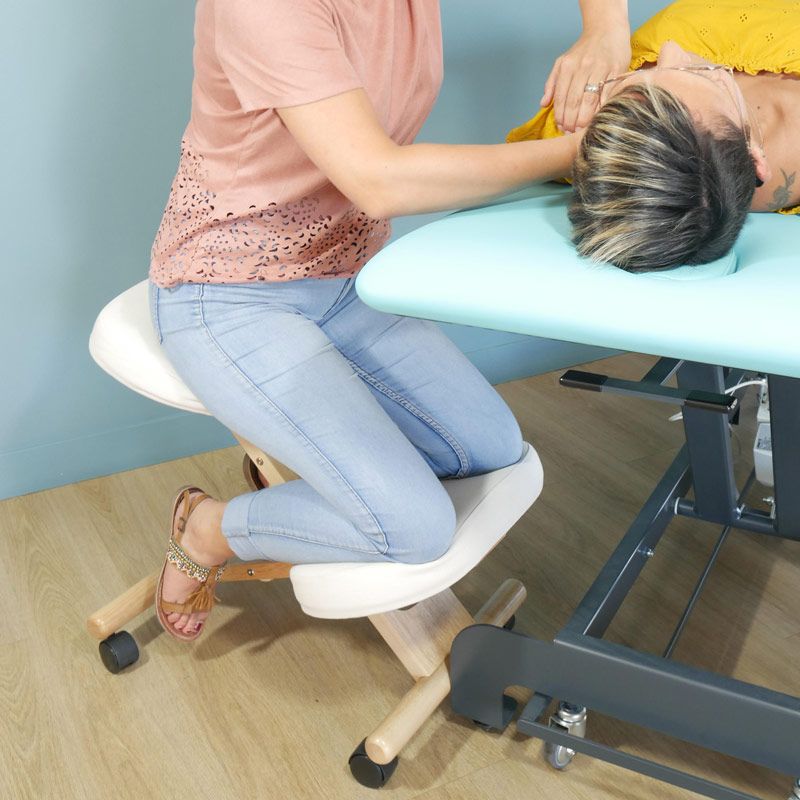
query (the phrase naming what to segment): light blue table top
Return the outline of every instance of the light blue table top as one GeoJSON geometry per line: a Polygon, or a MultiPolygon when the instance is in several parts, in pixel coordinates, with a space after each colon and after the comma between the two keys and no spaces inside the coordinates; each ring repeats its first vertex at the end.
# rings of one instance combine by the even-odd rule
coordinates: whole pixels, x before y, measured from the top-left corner
{"type": "Polygon", "coordinates": [[[606,265],[596,265],[577,256],[569,239],[570,227],[566,212],[570,188],[546,184],[499,203],[457,212],[407,234],[382,250],[361,270],[355,286],[363,301],[380,310],[434,320],[754,370],[800,378],[800,219],[773,214],[751,214],[731,254],[712,264],[638,276],[606,265]]]}

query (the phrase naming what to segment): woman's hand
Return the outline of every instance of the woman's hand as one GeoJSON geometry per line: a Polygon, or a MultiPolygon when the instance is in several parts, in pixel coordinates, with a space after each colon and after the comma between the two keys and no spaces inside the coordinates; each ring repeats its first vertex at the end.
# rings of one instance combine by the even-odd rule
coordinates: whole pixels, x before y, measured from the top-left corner
{"type": "Polygon", "coordinates": [[[546,106],[553,102],[556,122],[562,131],[572,132],[587,125],[598,107],[598,93],[585,91],[586,84],[597,84],[606,78],[626,72],[629,67],[631,55],[629,26],[626,13],[622,18],[618,16],[592,24],[584,24],[584,32],[574,45],[556,60],[546,82],[541,105],[546,106]]]}

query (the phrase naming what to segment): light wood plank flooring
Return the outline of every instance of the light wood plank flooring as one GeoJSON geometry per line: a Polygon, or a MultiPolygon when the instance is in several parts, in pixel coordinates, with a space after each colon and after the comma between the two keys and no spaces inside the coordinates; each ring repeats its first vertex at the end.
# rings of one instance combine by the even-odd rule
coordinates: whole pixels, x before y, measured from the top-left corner
{"type": "MultiPolygon", "coordinates": [[[[160,564],[166,541],[168,508],[176,487],[192,482],[225,499],[244,491],[240,450],[232,448],[0,502],[0,798],[13,800],[183,798],[373,798],[375,792],[355,784],[345,763],[351,751],[407,689],[411,681],[367,620],[323,621],[303,616],[287,583],[222,585],[222,600],[200,642],[187,646],[166,636],[149,613],[128,626],[143,652],[137,665],[114,677],[101,666],[96,643],[83,631],[86,616],[160,564]]],[[[567,619],[683,440],[681,425],[667,422],[672,406],[563,389],[553,373],[499,386],[546,465],[544,495],[484,563],[453,588],[473,612],[504,577],[519,577],[529,589],[528,600],[517,616],[519,631],[550,638],[567,619]]],[[[676,654],[676,659],[800,696],[800,605],[800,544],[734,532],[722,554],[676,654]]],[[[543,763],[540,742],[516,734],[513,724],[504,734],[486,734],[452,713],[445,702],[402,755],[399,768],[383,793],[399,800],[490,800],[494,798],[545,798],[549,800],[616,800],[651,797],[679,800],[693,795],[581,756],[562,774],[543,763]]],[[[654,652],[663,648],[717,536],[716,527],[677,519],[615,621],[608,638],[654,652]]],[[[699,773],[764,798],[786,799],[791,779],[596,715],[589,716],[592,738],[699,773]]],[[[589,367],[627,377],[641,377],[654,359],[628,354],[589,367]]],[[[752,424],[736,431],[736,448],[746,456],[752,444],[752,424]]],[[[751,503],[768,493],[756,487],[751,503]]],[[[754,401],[744,403],[749,418],[754,401]]]]}

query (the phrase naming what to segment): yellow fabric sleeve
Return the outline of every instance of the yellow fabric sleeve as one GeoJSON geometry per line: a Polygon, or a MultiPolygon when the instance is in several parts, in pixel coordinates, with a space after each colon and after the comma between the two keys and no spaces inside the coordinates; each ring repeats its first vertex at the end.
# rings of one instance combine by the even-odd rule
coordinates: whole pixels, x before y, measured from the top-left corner
{"type": "Polygon", "coordinates": [[[677,0],[664,8],[634,32],[631,39],[632,53],[631,69],[637,69],[645,63],[656,61],[660,45],[669,38],[676,41],[685,49],[717,64],[724,64],[738,71],[755,74],[761,71],[776,73],[800,74],[800,3],[796,0],[760,0],[753,2],[726,0],[677,0]]]}

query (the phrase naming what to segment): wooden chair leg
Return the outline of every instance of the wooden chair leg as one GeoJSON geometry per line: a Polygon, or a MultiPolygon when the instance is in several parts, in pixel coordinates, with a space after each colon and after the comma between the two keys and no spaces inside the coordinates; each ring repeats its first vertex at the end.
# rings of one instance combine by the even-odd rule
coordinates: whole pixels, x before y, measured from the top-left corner
{"type": "Polygon", "coordinates": [[[158,578],[158,573],[154,573],[143,578],[125,592],[91,615],[87,621],[87,628],[90,635],[99,640],[104,640],[113,633],[119,630],[129,621],[153,605],[158,578]]]}
{"type": "MultiPolygon", "coordinates": [[[[158,573],[154,573],[143,578],[119,596],[91,615],[87,621],[87,629],[94,638],[103,640],[120,629],[132,619],[152,607],[158,580],[158,573]]],[[[259,580],[265,581],[288,577],[291,565],[279,562],[241,562],[229,565],[222,577],[222,581],[259,580]]],[[[275,460],[251,443],[233,433],[269,485],[277,485],[298,477],[292,470],[275,460]]]]}
{"type": "MultiPolygon", "coordinates": [[[[133,618],[153,607],[158,579],[158,573],[154,573],[141,580],[102,608],[92,614],[87,621],[87,628],[90,635],[99,640],[103,640],[120,629],[133,618]]],[[[222,576],[220,582],[234,582],[252,580],[269,581],[288,577],[292,565],[282,562],[254,561],[229,564],[222,576]]]]}
{"type": "Polygon", "coordinates": [[[275,486],[298,478],[299,476],[287,467],[269,456],[262,450],[233,431],[234,436],[243,448],[252,462],[257,468],[266,486],[275,486]]]}
{"type": "Polygon", "coordinates": [[[268,581],[287,578],[293,565],[289,563],[266,561],[249,561],[228,564],[219,582],[234,582],[255,580],[268,581]]]}
{"type": "MultiPolygon", "coordinates": [[[[446,658],[456,631],[450,638],[446,652],[431,672],[418,678],[415,684],[398,704],[366,739],[365,748],[368,756],[374,763],[384,765],[390,763],[432,714],[450,691],[450,681],[446,658]]],[[[448,609],[445,625],[439,625],[432,638],[439,641],[432,647],[441,646],[440,631],[449,627],[454,619],[465,617],[456,609],[460,606],[467,620],[462,628],[474,623],[483,623],[502,626],[524,602],[526,590],[518,580],[508,579],[501,585],[473,619],[449,590],[431,599],[448,609]]],[[[431,653],[431,638],[425,637],[418,649],[409,635],[409,627],[396,615],[408,612],[391,612],[371,619],[403,663],[418,666],[427,660],[426,650],[431,653]],[[422,655],[411,652],[421,650],[422,655]],[[383,633],[390,630],[389,637],[383,633]]]]}

